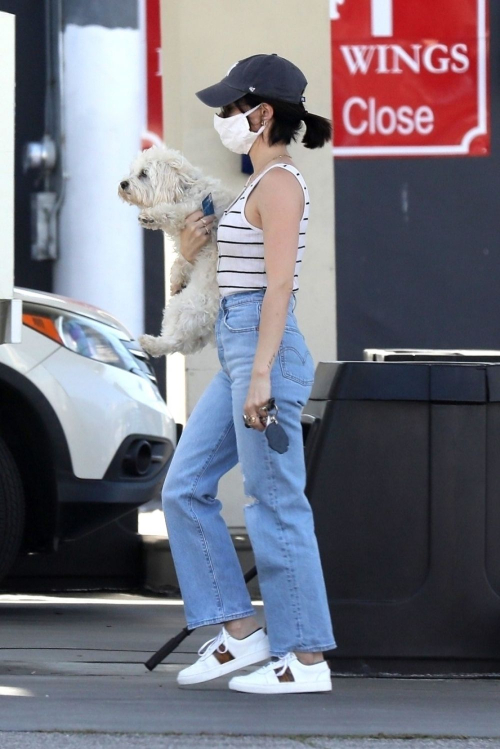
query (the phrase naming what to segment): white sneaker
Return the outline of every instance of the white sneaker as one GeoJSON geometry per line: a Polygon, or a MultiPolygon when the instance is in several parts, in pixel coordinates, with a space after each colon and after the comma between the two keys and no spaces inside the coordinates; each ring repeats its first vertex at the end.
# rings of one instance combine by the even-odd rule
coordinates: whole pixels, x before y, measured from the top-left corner
{"type": "Polygon", "coordinates": [[[236,639],[229,634],[223,625],[220,634],[204,643],[198,651],[199,659],[193,664],[181,670],[177,676],[178,685],[184,685],[200,683],[223,676],[235,670],[269,659],[270,655],[268,636],[262,627],[243,639],[236,639]]]}
{"type": "Polygon", "coordinates": [[[292,651],[281,658],[271,661],[250,674],[233,677],[229,682],[229,688],[238,691],[263,694],[293,693],[332,691],[332,686],[330,668],[325,661],[310,665],[303,665],[292,651]]]}

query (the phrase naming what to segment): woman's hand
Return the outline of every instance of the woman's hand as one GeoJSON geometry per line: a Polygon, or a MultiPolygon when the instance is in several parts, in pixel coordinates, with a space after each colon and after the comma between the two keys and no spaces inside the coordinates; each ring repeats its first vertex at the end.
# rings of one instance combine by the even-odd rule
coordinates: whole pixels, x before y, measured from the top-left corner
{"type": "Polygon", "coordinates": [[[198,253],[206,244],[212,229],[212,226],[216,215],[204,216],[202,211],[200,210],[189,215],[186,219],[185,227],[180,233],[180,251],[185,260],[193,264],[198,253]]]}
{"type": "Polygon", "coordinates": [[[260,410],[262,406],[266,405],[271,396],[271,380],[270,373],[258,375],[254,374],[252,375],[246,400],[243,411],[247,416],[256,416],[255,421],[248,426],[260,431],[264,431],[266,426],[267,418],[267,412],[260,410]]]}

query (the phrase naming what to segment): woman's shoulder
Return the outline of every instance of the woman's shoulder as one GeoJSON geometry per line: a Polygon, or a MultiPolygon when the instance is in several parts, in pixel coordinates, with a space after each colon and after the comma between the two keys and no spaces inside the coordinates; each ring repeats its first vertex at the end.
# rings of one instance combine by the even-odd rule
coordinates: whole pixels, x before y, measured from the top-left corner
{"type": "Polygon", "coordinates": [[[282,213],[287,214],[296,208],[299,213],[303,215],[309,200],[306,186],[298,170],[291,165],[286,165],[286,168],[271,168],[262,176],[257,194],[257,205],[260,211],[267,209],[277,215],[282,213]]]}
{"type": "Polygon", "coordinates": [[[268,168],[263,174],[260,181],[264,185],[266,185],[268,190],[275,189],[281,189],[289,184],[291,190],[297,189],[297,182],[303,189],[307,190],[307,186],[303,176],[297,167],[293,164],[279,163],[268,168]]]}

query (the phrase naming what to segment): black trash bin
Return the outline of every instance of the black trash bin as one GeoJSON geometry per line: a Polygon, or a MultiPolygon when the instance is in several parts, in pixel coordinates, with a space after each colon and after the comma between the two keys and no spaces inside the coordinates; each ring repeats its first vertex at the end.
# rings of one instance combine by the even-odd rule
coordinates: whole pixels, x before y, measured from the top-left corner
{"type": "Polygon", "coordinates": [[[318,540],[338,648],[327,655],[334,671],[354,673],[500,673],[500,364],[447,363],[321,362],[317,368],[314,386],[303,413],[307,475],[306,493],[313,509],[318,540]]]}

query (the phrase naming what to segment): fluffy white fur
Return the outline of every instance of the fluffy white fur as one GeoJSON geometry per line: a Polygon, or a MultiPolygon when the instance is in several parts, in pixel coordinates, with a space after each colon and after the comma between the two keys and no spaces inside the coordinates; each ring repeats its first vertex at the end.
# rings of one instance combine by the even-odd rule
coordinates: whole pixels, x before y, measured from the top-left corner
{"type": "Polygon", "coordinates": [[[124,201],[142,208],[138,221],[146,228],[165,231],[174,241],[175,249],[178,254],[171,268],[171,283],[185,285],[181,292],[173,295],[164,309],[161,333],[159,337],[144,335],[139,337],[139,341],[144,349],[154,357],[176,352],[187,354],[200,350],[208,343],[215,345],[214,326],[219,307],[219,293],[216,277],[217,254],[216,237],[217,222],[234,196],[221,186],[220,181],[203,175],[201,171],[190,164],[181,153],[173,149],[154,146],[139,153],[131,166],[130,174],[119,185],[118,194],[124,201]],[[207,243],[198,254],[193,264],[188,263],[179,252],[179,234],[188,215],[201,208],[202,200],[208,193],[212,194],[216,218],[211,234],[207,236],[207,243]]]}

